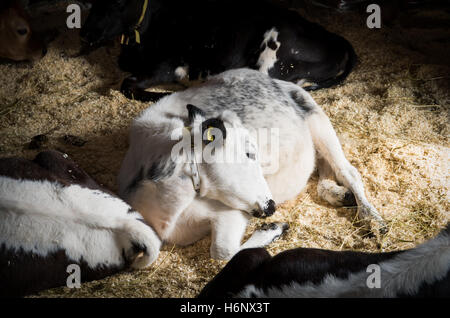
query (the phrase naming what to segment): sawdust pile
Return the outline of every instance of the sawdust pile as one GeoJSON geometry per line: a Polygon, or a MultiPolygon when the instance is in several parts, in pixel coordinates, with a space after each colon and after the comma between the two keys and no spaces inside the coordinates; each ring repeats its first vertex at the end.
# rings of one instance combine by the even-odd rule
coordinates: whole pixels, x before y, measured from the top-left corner
{"type": "MultiPolygon", "coordinates": [[[[384,236],[369,236],[354,225],[355,210],[346,208],[335,209],[318,198],[316,191],[317,177],[313,178],[305,190],[295,200],[285,203],[269,221],[288,221],[292,227],[287,234],[268,248],[272,254],[294,247],[310,247],[343,250],[349,249],[374,252],[396,250],[410,248],[436,235],[441,227],[450,221],[449,202],[449,131],[450,79],[448,30],[430,27],[422,28],[402,29],[399,25],[372,30],[365,27],[365,18],[354,14],[344,15],[319,11],[314,15],[308,12],[309,18],[346,37],[354,46],[360,60],[358,67],[340,87],[313,92],[313,96],[329,115],[342,143],[346,156],[363,177],[369,199],[389,223],[390,231],[384,236]]],[[[127,129],[132,119],[149,105],[128,100],[117,91],[125,75],[116,66],[118,46],[99,49],[87,56],[73,57],[79,51],[79,39],[75,30],[61,34],[52,42],[45,58],[34,64],[0,64],[0,156],[19,156],[33,158],[39,150],[28,150],[28,145],[33,136],[44,134],[49,138],[42,149],[54,148],[67,153],[98,181],[111,189],[116,189],[115,177],[127,148],[127,129]],[[64,142],[63,136],[68,134],[79,137],[87,141],[81,148],[64,142]]],[[[124,273],[99,281],[83,284],[81,289],[75,290],[60,288],[44,292],[38,296],[49,297],[193,297],[226,263],[209,259],[209,237],[187,248],[165,246],[157,261],[149,269],[124,273]]],[[[262,222],[256,219],[248,229],[248,235],[262,222]]]]}

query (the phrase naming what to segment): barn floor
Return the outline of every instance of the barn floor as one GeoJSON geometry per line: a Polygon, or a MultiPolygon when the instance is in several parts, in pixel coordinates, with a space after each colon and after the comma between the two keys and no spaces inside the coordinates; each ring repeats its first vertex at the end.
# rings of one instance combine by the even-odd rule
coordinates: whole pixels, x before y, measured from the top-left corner
{"type": "MultiPolygon", "coordinates": [[[[449,13],[426,11],[409,14],[408,20],[400,20],[393,26],[370,31],[365,25],[365,17],[356,14],[342,15],[330,12],[317,11],[308,13],[309,18],[344,36],[353,44],[361,62],[344,84],[339,87],[313,92],[313,96],[330,117],[339,136],[348,159],[362,174],[369,199],[389,223],[389,231],[385,236],[364,234],[354,223],[355,210],[346,208],[333,208],[318,198],[316,191],[317,177],[313,178],[297,199],[283,204],[269,221],[288,221],[292,227],[287,234],[268,248],[272,255],[290,248],[309,247],[342,250],[348,249],[373,252],[399,250],[413,247],[436,235],[441,227],[450,221],[449,188],[449,147],[450,63],[448,54],[450,47],[448,23],[449,13]],[[409,29],[399,28],[407,24],[414,27],[409,29]]],[[[33,65],[24,63],[0,64],[0,155],[33,158],[39,150],[27,149],[32,137],[44,133],[49,139],[40,150],[54,148],[67,153],[98,181],[112,189],[116,189],[115,177],[127,148],[127,129],[132,119],[149,105],[128,100],[117,91],[124,76],[115,65],[119,45],[100,49],[87,56],[74,57],[79,49],[79,39],[75,30],[60,35],[50,44],[48,55],[33,65]],[[67,134],[74,135],[86,141],[82,147],[70,144],[62,137],[67,134]]],[[[119,274],[100,281],[86,283],[79,289],[58,288],[40,293],[37,297],[194,297],[226,263],[209,259],[209,237],[185,248],[165,246],[156,262],[147,269],[119,274]]],[[[256,219],[248,229],[249,235],[261,221],[256,219]]]]}

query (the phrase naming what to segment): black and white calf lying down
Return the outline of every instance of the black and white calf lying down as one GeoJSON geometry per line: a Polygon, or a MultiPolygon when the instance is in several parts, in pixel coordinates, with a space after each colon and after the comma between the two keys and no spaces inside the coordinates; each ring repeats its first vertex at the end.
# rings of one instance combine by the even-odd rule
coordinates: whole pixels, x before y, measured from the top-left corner
{"type": "Polygon", "coordinates": [[[275,204],[294,198],[302,191],[315,168],[319,169],[320,177],[318,192],[323,199],[336,206],[357,205],[360,217],[365,220],[374,219],[384,228],[384,223],[377,211],[367,200],[360,175],[345,157],[338,139],[328,118],[307,92],[293,83],[273,79],[261,72],[247,69],[239,69],[225,72],[211,78],[204,84],[165,97],[145,110],[132,124],[130,135],[130,145],[119,174],[119,195],[132,205],[156,231],[162,240],[182,245],[191,244],[211,232],[212,240],[210,252],[213,258],[228,259],[243,248],[261,247],[271,242],[283,233],[288,225],[280,223],[269,224],[254,233],[245,243],[240,244],[248,222],[252,216],[263,217],[272,215],[275,211],[275,204]],[[223,153],[232,153],[234,160],[220,160],[223,153]],[[266,133],[267,138],[255,138],[258,132],[266,133]],[[212,160],[207,160],[208,151],[214,155],[212,160]],[[189,146],[180,152],[180,145],[186,146],[186,139],[189,146]]]}
{"type": "Polygon", "coordinates": [[[142,222],[142,217],[127,204],[99,185],[72,161],[67,155],[54,151],[41,152],[33,161],[16,158],[0,159],[0,297],[16,297],[59,286],[64,286],[72,270],[67,271],[69,265],[76,264],[80,267],[81,283],[102,278],[128,268],[142,268],[153,262],[159,253],[160,240],[152,229],[142,222]]]}
{"type": "Polygon", "coordinates": [[[446,228],[435,238],[411,250],[387,253],[367,253],[346,251],[342,252],[307,248],[301,248],[285,251],[273,257],[264,249],[249,249],[239,252],[223,269],[219,274],[205,286],[199,297],[217,298],[240,297],[391,297],[450,297],[450,223],[446,228]]]}
{"type": "Polygon", "coordinates": [[[81,32],[82,38],[91,45],[95,46],[121,36],[123,44],[118,66],[123,70],[133,74],[122,83],[122,91],[127,97],[143,100],[156,100],[161,94],[143,91],[148,87],[194,80],[228,70],[245,67],[258,70],[275,78],[297,83],[310,82],[308,89],[316,89],[333,86],[343,81],[353,69],[357,59],[351,44],[343,38],[326,30],[320,26],[304,19],[296,12],[280,8],[263,0],[199,0],[195,1],[175,0],[96,0],[81,32]]]}

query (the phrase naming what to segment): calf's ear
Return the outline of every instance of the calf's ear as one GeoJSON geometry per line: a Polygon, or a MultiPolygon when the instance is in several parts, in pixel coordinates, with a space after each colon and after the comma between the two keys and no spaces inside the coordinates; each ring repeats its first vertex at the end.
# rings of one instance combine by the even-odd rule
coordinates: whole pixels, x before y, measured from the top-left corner
{"type": "Polygon", "coordinates": [[[205,116],[205,112],[196,106],[193,105],[189,103],[186,107],[188,111],[189,117],[189,121],[192,126],[195,120],[202,119],[201,130],[202,134],[202,138],[205,144],[207,144],[215,140],[220,136],[224,141],[226,138],[227,132],[225,127],[224,122],[221,118],[212,118],[204,120],[205,116]]]}
{"type": "Polygon", "coordinates": [[[226,140],[227,133],[226,128],[223,121],[219,118],[213,118],[205,120],[202,124],[201,129],[204,143],[207,144],[214,141],[218,138],[222,138],[222,140],[226,140]]]}
{"type": "Polygon", "coordinates": [[[205,117],[205,113],[199,108],[191,104],[188,104],[186,107],[188,111],[189,121],[190,125],[191,124],[193,123],[195,118],[197,117],[201,117],[203,118],[205,117]]]}

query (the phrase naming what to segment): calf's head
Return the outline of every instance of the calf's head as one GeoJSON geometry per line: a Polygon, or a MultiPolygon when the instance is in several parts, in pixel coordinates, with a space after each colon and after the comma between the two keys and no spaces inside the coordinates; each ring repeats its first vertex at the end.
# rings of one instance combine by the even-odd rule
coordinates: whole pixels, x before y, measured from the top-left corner
{"type": "Polygon", "coordinates": [[[46,51],[42,41],[32,32],[25,11],[15,2],[0,9],[0,57],[10,59],[16,61],[33,60],[37,60],[41,58],[45,55],[46,51]]]}
{"type": "Polygon", "coordinates": [[[200,184],[198,188],[200,196],[219,201],[232,208],[244,211],[256,217],[266,217],[272,215],[275,211],[275,203],[272,199],[272,195],[264,176],[258,157],[256,141],[244,127],[235,113],[225,110],[219,117],[205,118],[203,111],[192,105],[188,105],[190,128],[191,144],[192,149],[190,163],[198,172],[200,184]]]}

